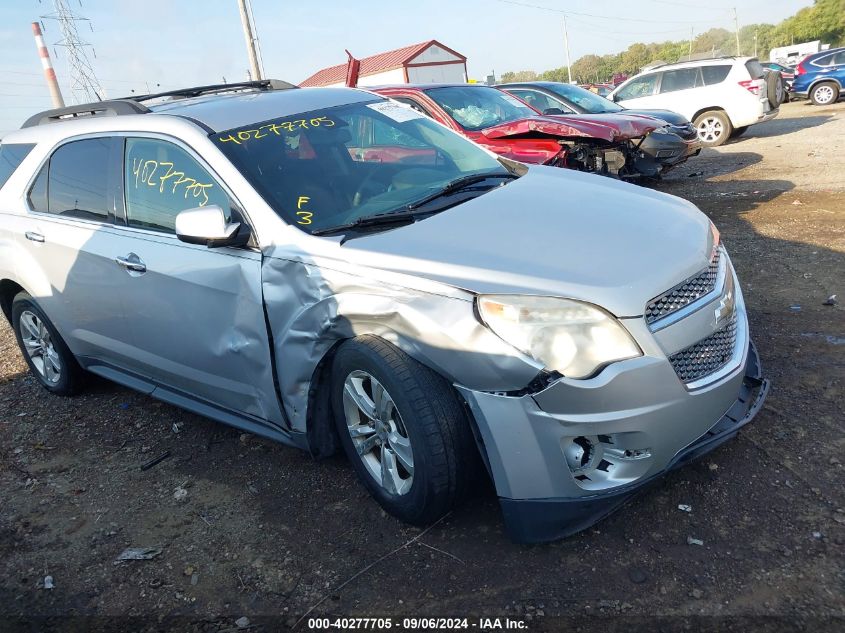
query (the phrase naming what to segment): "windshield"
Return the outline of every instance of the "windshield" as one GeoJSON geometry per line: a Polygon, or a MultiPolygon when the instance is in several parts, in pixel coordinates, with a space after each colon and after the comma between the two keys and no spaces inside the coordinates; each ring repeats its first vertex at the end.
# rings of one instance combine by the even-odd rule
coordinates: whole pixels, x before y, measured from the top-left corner
{"type": "Polygon", "coordinates": [[[618,112],[623,110],[622,107],[603,97],[581,87],[569,84],[556,84],[544,86],[549,90],[559,95],[574,104],[588,113],[595,114],[618,112]]]}
{"type": "Polygon", "coordinates": [[[209,136],[277,213],[288,222],[310,233],[395,211],[429,196],[461,177],[478,174],[505,175],[510,173],[490,154],[473,143],[408,107],[392,101],[379,100],[313,111],[257,123],[213,134],[209,136]]]}
{"type": "Polygon", "coordinates": [[[425,93],[445,110],[461,127],[471,131],[476,131],[511,121],[538,116],[537,112],[515,97],[495,88],[477,86],[473,87],[456,86],[428,89],[425,93]]]}

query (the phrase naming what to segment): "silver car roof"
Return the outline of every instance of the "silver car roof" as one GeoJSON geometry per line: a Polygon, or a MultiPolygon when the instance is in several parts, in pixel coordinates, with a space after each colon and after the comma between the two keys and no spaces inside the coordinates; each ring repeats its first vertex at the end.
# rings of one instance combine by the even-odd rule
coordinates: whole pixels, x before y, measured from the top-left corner
{"type": "Polygon", "coordinates": [[[204,129],[204,133],[223,131],[274,119],[279,119],[349,104],[385,100],[380,96],[360,89],[344,88],[306,88],[293,90],[240,92],[179,99],[148,105],[150,112],[145,114],[124,114],[117,116],[86,116],[23,128],[9,133],[3,138],[3,142],[40,142],[46,140],[55,141],[85,133],[115,131],[143,131],[147,128],[159,129],[166,118],[184,125],[192,125],[196,130],[198,122],[204,129]]]}
{"type": "Polygon", "coordinates": [[[187,99],[180,99],[149,106],[153,113],[189,117],[218,132],[272,119],[288,117],[302,113],[355,103],[380,100],[384,99],[363,90],[347,88],[301,88],[303,89],[276,91],[255,91],[205,96],[187,99]]]}

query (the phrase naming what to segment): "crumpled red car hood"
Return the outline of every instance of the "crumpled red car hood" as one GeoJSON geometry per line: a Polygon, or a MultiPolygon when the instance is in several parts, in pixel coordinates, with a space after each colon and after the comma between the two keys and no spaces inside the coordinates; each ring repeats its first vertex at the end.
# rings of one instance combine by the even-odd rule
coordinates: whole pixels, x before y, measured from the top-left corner
{"type": "Polygon", "coordinates": [[[642,115],[588,114],[576,115],[537,116],[509,122],[490,127],[480,131],[485,137],[495,139],[536,133],[564,138],[571,137],[583,137],[598,138],[610,142],[616,142],[644,136],[654,130],[665,125],[662,121],[642,115]]]}

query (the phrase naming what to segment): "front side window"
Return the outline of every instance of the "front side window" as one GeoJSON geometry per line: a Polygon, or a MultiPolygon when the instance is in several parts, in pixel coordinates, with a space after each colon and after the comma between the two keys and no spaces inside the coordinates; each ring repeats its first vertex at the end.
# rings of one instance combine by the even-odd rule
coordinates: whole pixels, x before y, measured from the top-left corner
{"type": "Polygon", "coordinates": [[[658,73],[653,73],[632,80],[619,91],[616,95],[616,100],[621,101],[650,96],[654,93],[658,77],[658,73]]]}
{"type": "Polygon", "coordinates": [[[565,99],[571,102],[588,113],[595,114],[617,112],[621,112],[623,108],[602,96],[575,85],[559,83],[549,86],[549,90],[553,91],[565,99]]]}
{"type": "Polygon", "coordinates": [[[111,138],[95,138],[70,142],[58,148],[50,158],[47,182],[48,211],[53,214],[89,220],[105,221],[109,219],[111,205],[108,184],[111,138]]]}
{"type": "Polygon", "coordinates": [[[660,93],[665,93],[694,88],[703,85],[700,75],[699,68],[688,68],[666,71],[663,75],[660,88],[660,93]]]}
{"type": "Polygon", "coordinates": [[[701,67],[704,83],[706,85],[714,85],[720,83],[726,79],[730,71],[731,67],[730,65],[709,65],[701,67]]]}
{"type": "Polygon", "coordinates": [[[230,213],[230,205],[228,197],[221,187],[198,162],[184,150],[172,143],[158,139],[140,138],[127,138],[125,147],[124,178],[127,224],[132,227],[174,233],[176,215],[183,210],[217,204],[226,214],[230,213]]]}
{"type": "Polygon", "coordinates": [[[832,65],[841,65],[845,64],[845,51],[842,51],[835,54],[832,58],[832,65]]]}
{"type": "Polygon", "coordinates": [[[537,112],[519,100],[503,91],[494,88],[453,86],[426,90],[426,94],[442,108],[465,130],[476,131],[504,123],[536,116],[537,112]]]}
{"type": "Polygon", "coordinates": [[[213,134],[210,137],[275,211],[286,221],[309,233],[396,211],[424,198],[463,176],[483,174],[508,174],[507,170],[493,156],[470,141],[408,107],[386,100],[350,104],[283,117],[213,134]]]}
{"type": "Polygon", "coordinates": [[[35,146],[34,144],[20,144],[7,143],[0,145],[0,188],[2,188],[17,168],[35,146]]]}

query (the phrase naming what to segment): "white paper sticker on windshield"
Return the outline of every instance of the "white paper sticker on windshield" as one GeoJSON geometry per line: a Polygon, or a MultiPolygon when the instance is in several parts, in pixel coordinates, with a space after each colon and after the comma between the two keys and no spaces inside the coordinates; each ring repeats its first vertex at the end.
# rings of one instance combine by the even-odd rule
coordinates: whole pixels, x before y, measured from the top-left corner
{"type": "Polygon", "coordinates": [[[416,119],[425,118],[425,116],[408,106],[402,105],[398,103],[389,101],[367,104],[368,107],[388,117],[397,122],[404,122],[416,119]]]}

